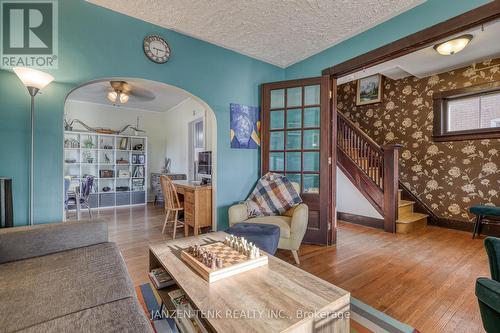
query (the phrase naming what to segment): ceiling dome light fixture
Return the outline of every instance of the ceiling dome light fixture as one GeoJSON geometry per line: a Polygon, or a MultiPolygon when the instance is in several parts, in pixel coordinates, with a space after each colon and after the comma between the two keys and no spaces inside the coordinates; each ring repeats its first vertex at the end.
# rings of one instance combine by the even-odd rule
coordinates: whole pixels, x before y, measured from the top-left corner
{"type": "Polygon", "coordinates": [[[434,45],[434,48],[439,54],[444,55],[452,55],[457,53],[461,51],[469,44],[473,37],[471,34],[467,34],[452,39],[439,44],[434,45]]]}

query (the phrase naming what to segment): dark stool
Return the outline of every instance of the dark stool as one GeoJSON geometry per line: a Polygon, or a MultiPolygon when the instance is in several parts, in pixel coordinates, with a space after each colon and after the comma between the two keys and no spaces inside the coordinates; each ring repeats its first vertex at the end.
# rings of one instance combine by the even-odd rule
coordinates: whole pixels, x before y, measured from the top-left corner
{"type": "Polygon", "coordinates": [[[472,238],[474,239],[476,234],[479,235],[480,233],[481,224],[483,220],[483,218],[487,216],[496,217],[500,217],[500,207],[489,206],[481,205],[477,205],[479,206],[474,206],[469,209],[470,213],[476,215],[476,220],[473,231],[473,235],[472,238]]]}
{"type": "Polygon", "coordinates": [[[239,237],[243,237],[249,241],[253,243],[260,249],[272,255],[276,252],[280,236],[280,231],[279,227],[271,224],[249,223],[241,222],[243,223],[238,223],[227,229],[226,232],[235,236],[239,237]]]}

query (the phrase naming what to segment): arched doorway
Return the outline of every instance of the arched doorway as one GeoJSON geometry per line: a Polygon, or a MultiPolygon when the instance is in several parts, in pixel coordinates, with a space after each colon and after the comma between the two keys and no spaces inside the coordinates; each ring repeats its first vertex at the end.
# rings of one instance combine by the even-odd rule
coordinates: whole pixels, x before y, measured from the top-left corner
{"type": "MultiPolygon", "coordinates": [[[[197,181],[208,176],[205,171],[202,177],[197,171],[205,169],[196,166],[198,154],[210,151],[212,156],[210,176],[212,184],[212,229],[217,230],[217,125],[214,112],[203,100],[180,88],[163,83],[139,78],[121,77],[99,78],[78,86],[68,94],[65,101],[64,116],[65,131],[64,140],[63,176],[70,179],[70,188],[80,184],[82,179],[86,174],[96,176],[96,183],[93,187],[93,192],[90,211],[127,205],[142,204],[155,201],[155,194],[151,182],[151,176],[166,172],[167,166],[172,174],[185,175],[188,180],[197,181]],[[103,129],[109,129],[111,133],[104,133],[103,129]],[[138,162],[145,162],[143,167],[138,162]],[[108,174],[102,170],[109,170],[108,174]],[[140,182],[143,178],[142,188],[140,182]]],[[[67,180],[63,192],[66,197],[67,180]]],[[[85,211],[81,210],[82,214],[89,214],[85,211]]]]}

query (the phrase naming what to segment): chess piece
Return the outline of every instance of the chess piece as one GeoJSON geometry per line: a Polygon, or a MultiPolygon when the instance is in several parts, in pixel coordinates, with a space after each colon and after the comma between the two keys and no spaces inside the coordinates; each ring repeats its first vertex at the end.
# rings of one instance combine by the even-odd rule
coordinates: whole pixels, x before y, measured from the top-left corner
{"type": "Polygon", "coordinates": [[[212,259],[210,265],[211,269],[216,269],[216,260],[214,259],[212,259]]]}
{"type": "Polygon", "coordinates": [[[216,264],[218,268],[223,268],[223,259],[221,258],[217,258],[217,260],[216,264]]]}

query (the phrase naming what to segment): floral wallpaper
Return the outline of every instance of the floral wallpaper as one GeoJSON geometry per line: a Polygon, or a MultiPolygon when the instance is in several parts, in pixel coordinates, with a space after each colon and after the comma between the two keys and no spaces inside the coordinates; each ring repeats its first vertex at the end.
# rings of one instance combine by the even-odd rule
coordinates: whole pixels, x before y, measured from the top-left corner
{"type": "Polygon", "coordinates": [[[500,139],[490,139],[466,141],[432,142],[433,124],[433,92],[443,91],[500,80],[500,58],[473,64],[467,67],[420,79],[413,76],[398,80],[384,79],[383,99],[381,103],[356,107],[356,82],[349,82],[338,87],[338,110],[343,113],[380,144],[393,143],[403,144],[400,159],[400,180],[439,217],[457,220],[474,220],[468,212],[468,207],[480,204],[500,206],[500,139]]]}

